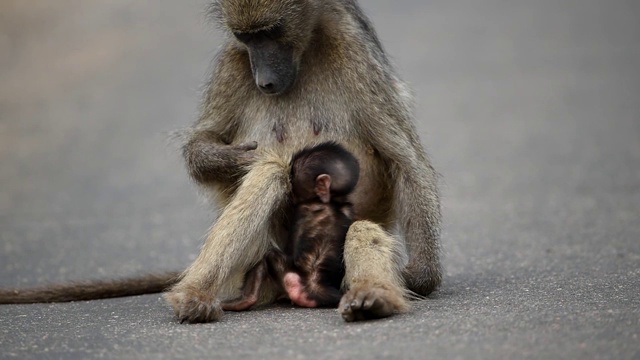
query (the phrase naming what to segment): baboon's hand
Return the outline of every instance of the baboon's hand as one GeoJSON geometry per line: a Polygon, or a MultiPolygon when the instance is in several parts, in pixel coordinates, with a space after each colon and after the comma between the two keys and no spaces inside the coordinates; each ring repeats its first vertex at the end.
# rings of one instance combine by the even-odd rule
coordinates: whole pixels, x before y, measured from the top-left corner
{"type": "Polygon", "coordinates": [[[237,159],[238,166],[244,168],[254,163],[256,158],[255,152],[253,150],[257,149],[257,145],[258,145],[256,141],[252,141],[237,145],[229,145],[223,148],[231,158],[237,159]]]}
{"type": "Polygon", "coordinates": [[[250,165],[255,161],[255,153],[254,151],[257,147],[257,142],[253,141],[244,143],[237,145],[224,145],[214,144],[206,139],[196,138],[184,147],[184,153],[191,176],[197,181],[202,182],[216,181],[229,182],[234,182],[246,174],[250,165]]]}
{"type": "Polygon", "coordinates": [[[186,322],[193,323],[202,323],[215,321],[220,319],[223,314],[219,301],[205,294],[192,290],[176,290],[169,291],[165,296],[166,299],[174,308],[177,319],[182,323],[186,322]]]}
{"type": "Polygon", "coordinates": [[[398,290],[387,289],[382,287],[361,287],[349,290],[342,298],[338,307],[338,311],[342,316],[345,321],[349,322],[388,317],[395,313],[408,310],[408,304],[402,293],[398,290]]]}

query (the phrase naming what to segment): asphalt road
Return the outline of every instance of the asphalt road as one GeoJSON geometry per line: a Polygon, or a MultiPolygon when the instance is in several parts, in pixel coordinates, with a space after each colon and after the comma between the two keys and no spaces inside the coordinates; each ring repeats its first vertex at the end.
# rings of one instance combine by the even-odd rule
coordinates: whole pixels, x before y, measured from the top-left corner
{"type": "MultiPolygon", "coordinates": [[[[414,306],[412,313],[369,323],[344,324],[334,310],[298,309],[285,304],[247,313],[228,313],[219,324],[181,325],[174,321],[171,310],[157,295],[111,300],[48,305],[0,306],[0,358],[127,359],[189,358],[366,359],[384,358],[503,359],[640,359],[640,2],[624,0],[507,0],[362,1],[400,72],[416,91],[418,130],[441,176],[445,224],[443,236],[445,279],[440,291],[414,306]]],[[[4,0],[0,4],[0,286],[26,286],[53,282],[132,275],[142,272],[184,268],[194,258],[213,214],[186,176],[171,132],[195,121],[201,88],[221,37],[204,18],[205,1],[4,0]]]]}

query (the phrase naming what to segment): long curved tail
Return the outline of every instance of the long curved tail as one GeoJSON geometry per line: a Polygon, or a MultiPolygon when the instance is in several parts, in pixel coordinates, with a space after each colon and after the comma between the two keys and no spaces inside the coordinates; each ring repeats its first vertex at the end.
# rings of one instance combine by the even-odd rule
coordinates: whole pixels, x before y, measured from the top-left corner
{"type": "Polygon", "coordinates": [[[152,274],[129,278],[110,280],[87,281],[48,285],[40,287],[21,289],[0,289],[0,304],[16,304],[49,303],[93,300],[149,294],[162,292],[177,282],[180,276],[181,272],[169,272],[160,274],[152,274]]]}

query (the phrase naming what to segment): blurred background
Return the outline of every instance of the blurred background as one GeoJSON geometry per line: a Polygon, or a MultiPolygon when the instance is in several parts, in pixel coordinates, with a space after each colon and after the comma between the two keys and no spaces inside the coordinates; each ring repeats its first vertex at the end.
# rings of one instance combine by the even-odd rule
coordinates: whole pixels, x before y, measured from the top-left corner
{"type": "Polygon", "coordinates": [[[179,155],[179,145],[171,140],[171,132],[190,125],[197,117],[201,86],[206,78],[210,62],[221,39],[205,21],[203,1],[164,2],[116,1],[17,1],[4,1],[0,13],[0,184],[0,234],[4,248],[0,257],[0,268],[8,274],[0,280],[6,286],[53,280],[133,274],[143,270],[182,269],[197,250],[212,214],[191,185],[179,155]]]}
{"type": "MultiPolygon", "coordinates": [[[[416,308],[418,313],[394,323],[379,322],[366,328],[374,335],[369,347],[358,342],[366,335],[345,327],[331,311],[257,313],[266,318],[304,314],[315,324],[306,335],[283,329],[275,332],[286,346],[274,352],[286,357],[299,338],[313,337],[300,353],[323,358],[328,345],[344,357],[369,351],[377,357],[391,357],[395,348],[420,358],[425,343],[435,354],[451,358],[537,357],[544,353],[552,357],[637,358],[639,333],[640,209],[640,2],[621,0],[510,1],[492,0],[361,1],[399,72],[415,91],[417,129],[440,175],[444,218],[443,246],[446,277],[442,289],[416,308]],[[328,329],[351,334],[337,344],[328,329]],[[382,331],[403,336],[390,345],[382,331]]],[[[171,132],[191,125],[197,117],[200,94],[222,35],[205,20],[206,1],[1,0],[0,5],[0,287],[138,274],[142,272],[183,269],[195,256],[215,211],[198,196],[197,189],[190,183],[171,132]]],[[[0,308],[0,320],[13,319],[0,325],[6,346],[14,356],[46,348],[37,320],[24,320],[18,316],[39,311],[52,329],[74,327],[73,323],[51,321],[94,310],[90,304],[0,308]]],[[[157,321],[171,329],[170,311],[161,301],[140,299],[97,302],[117,313],[132,304],[144,304],[163,316],[157,321]]],[[[193,334],[186,331],[167,346],[199,352],[215,347],[221,355],[247,348],[212,337],[208,346],[188,348],[193,334]]],[[[96,341],[88,350],[122,349],[139,355],[128,340],[119,339],[107,347],[96,341]]],[[[130,327],[146,345],[159,334],[145,338],[146,314],[129,314],[143,324],[130,327]]],[[[91,327],[117,338],[118,332],[97,317],[91,327]]],[[[80,345],[60,334],[56,341],[73,350],[80,345]]],[[[253,324],[250,317],[237,315],[236,324],[253,324]]]]}

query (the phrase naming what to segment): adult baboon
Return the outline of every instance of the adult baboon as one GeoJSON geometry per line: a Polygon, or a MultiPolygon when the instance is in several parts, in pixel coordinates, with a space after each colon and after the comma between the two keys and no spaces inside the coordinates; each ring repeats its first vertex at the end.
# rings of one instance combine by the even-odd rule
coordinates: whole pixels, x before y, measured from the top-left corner
{"type": "MultiPolygon", "coordinates": [[[[412,122],[409,92],[395,74],[370,23],[354,0],[221,0],[214,3],[213,13],[228,36],[218,56],[213,76],[205,96],[201,117],[193,128],[184,147],[184,153],[190,173],[195,180],[215,195],[222,210],[198,257],[166,296],[181,321],[204,322],[218,319],[222,314],[219,301],[237,296],[245,272],[259,262],[274,244],[282,245],[286,239],[283,212],[290,189],[288,178],[290,157],[304,147],[327,141],[342,142],[358,158],[361,168],[361,179],[352,195],[355,211],[361,218],[350,227],[345,244],[345,292],[338,310],[347,321],[384,316],[406,310],[405,287],[421,295],[429,294],[442,281],[438,253],[440,213],[435,174],[424,152],[412,122]]],[[[273,301],[273,294],[264,290],[260,302],[273,301]]]]}

